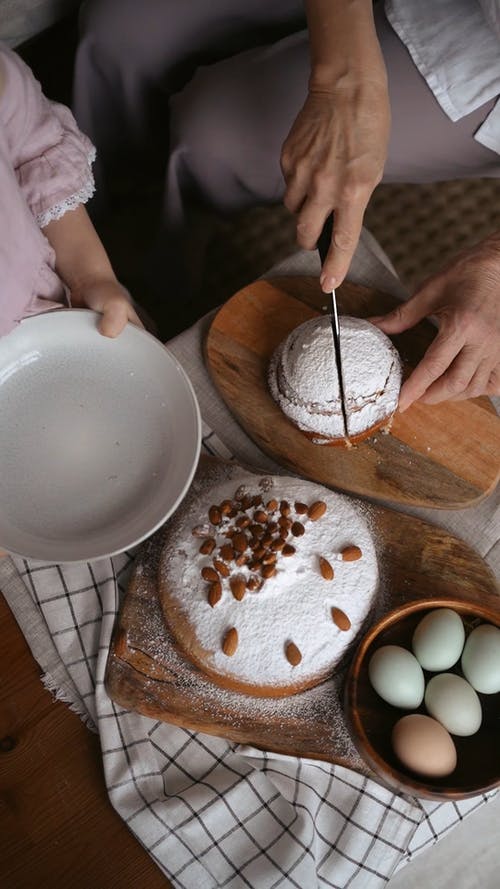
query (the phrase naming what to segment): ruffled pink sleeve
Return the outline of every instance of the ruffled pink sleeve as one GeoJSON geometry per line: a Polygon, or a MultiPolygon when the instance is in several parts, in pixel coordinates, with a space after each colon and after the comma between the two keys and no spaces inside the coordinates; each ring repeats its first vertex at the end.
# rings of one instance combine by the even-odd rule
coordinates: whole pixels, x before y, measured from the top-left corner
{"type": "Polygon", "coordinates": [[[41,229],[51,221],[59,218],[66,212],[87,201],[94,193],[94,182],[91,167],[96,151],[87,137],[79,130],[69,109],[46,98],[31,71],[17,54],[0,46],[5,78],[2,115],[14,170],[26,201],[41,229]]]}

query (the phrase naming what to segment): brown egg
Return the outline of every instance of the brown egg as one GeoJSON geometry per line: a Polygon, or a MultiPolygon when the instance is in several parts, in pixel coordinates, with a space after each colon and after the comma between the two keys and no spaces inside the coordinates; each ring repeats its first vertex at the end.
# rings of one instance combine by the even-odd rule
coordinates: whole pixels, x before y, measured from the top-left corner
{"type": "Polygon", "coordinates": [[[395,725],[392,732],[392,744],[394,752],[402,764],[407,768],[421,775],[434,778],[447,776],[455,769],[457,760],[455,745],[449,733],[440,723],[428,716],[420,714],[410,714],[401,718],[395,725]]]}

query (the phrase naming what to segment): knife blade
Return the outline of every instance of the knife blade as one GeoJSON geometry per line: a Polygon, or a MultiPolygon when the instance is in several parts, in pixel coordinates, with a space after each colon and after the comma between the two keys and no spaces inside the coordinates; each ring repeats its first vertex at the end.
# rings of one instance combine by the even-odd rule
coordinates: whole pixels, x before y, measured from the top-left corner
{"type": "MultiPolygon", "coordinates": [[[[340,329],[335,289],[331,293],[331,299],[330,316],[333,338],[336,367],[344,428],[344,437],[349,440],[347,413],[347,407],[346,403],[340,344],[340,329]]],[[[317,246],[322,266],[323,266],[326,259],[331,242],[333,227],[333,213],[330,213],[325,222],[321,233],[318,240],[317,246]]]]}

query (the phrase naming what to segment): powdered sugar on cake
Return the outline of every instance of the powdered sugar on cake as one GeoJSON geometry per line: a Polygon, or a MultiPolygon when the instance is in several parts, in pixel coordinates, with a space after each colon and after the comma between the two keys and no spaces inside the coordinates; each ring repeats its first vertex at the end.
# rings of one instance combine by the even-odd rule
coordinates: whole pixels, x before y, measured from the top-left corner
{"type": "MultiPolygon", "coordinates": [[[[378,581],[378,571],[374,545],[366,521],[357,506],[344,497],[315,484],[285,476],[264,478],[232,466],[209,490],[194,486],[170,527],[168,545],[162,554],[159,571],[168,579],[169,587],[200,643],[207,652],[207,666],[244,683],[271,687],[304,682],[330,671],[352,645],[373,603],[378,581]],[[290,520],[303,523],[304,532],[299,536],[289,536],[296,553],[286,558],[278,551],[275,574],[264,580],[259,590],[247,590],[240,602],[233,596],[228,577],[220,577],[221,596],[213,607],[207,599],[208,584],[202,578],[202,569],[213,566],[213,561],[227,541],[225,534],[231,519],[226,517],[214,528],[206,518],[211,505],[233,500],[238,489],[252,495],[263,494],[263,506],[271,498],[291,504],[290,520]],[[295,511],[295,504],[310,504],[320,501],[326,504],[326,511],[317,521],[295,511]],[[237,629],[238,644],[231,657],[224,653],[223,642],[229,628],[237,629]],[[301,662],[293,667],[286,655],[286,645],[292,641],[301,653],[301,662]],[[349,545],[359,547],[363,556],[355,561],[344,561],[341,554],[349,545]],[[199,553],[200,545],[205,534],[215,537],[215,550],[209,554],[199,553]],[[350,628],[343,631],[332,619],[332,607],[348,617],[350,628]],[[332,580],[325,579],[319,568],[320,557],[327,559],[335,572],[332,580]]],[[[247,581],[252,572],[247,564],[234,569],[247,581]]],[[[246,511],[253,520],[256,508],[253,504],[246,511]]]]}
{"type": "MultiPolygon", "coordinates": [[[[311,319],[293,330],[276,350],[271,360],[268,379],[272,395],[283,411],[303,430],[331,438],[343,438],[343,424],[330,317],[324,316],[311,319]]],[[[340,320],[342,364],[348,416],[349,435],[354,437],[391,416],[397,406],[401,383],[402,371],[400,357],[387,336],[370,323],[361,319],[342,316],[340,320]]]]}

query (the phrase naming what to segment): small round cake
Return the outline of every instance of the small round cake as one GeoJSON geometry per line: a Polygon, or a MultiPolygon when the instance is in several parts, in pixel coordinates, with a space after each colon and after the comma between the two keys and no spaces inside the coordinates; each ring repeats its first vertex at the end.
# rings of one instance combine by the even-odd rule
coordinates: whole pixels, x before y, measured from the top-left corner
{"type": "Polygon", "coordinates": [[[208,479],[198,477],[169,526],[159,565],[158,584],[165,621],[182,653],[220,686],[252,695],[271,697],[293,694],[322,682],[351,648],[373,604],[378,584],[378,570],[374,545],[363,508],[321,486],[289,477],[264,477],[243,471],[240,467],[219,465],[208,479]]]}
{"type": "MultiPolygon", "coordinates": [[[[271,394],[287,417],[316,444],[345,444],[344,428],[330,315],[311,319],[293,330],[274,352],[270,363],[268,379],[271,394]]],[[[340,336],[344,389],[346,402],[349,442],[355,443],[367,438],[380,428],[388,429],[398,403],[402,374],[401,360],[398,353],[387,336],[367,320],[343,316],[340,320],[340,336]]]]}

